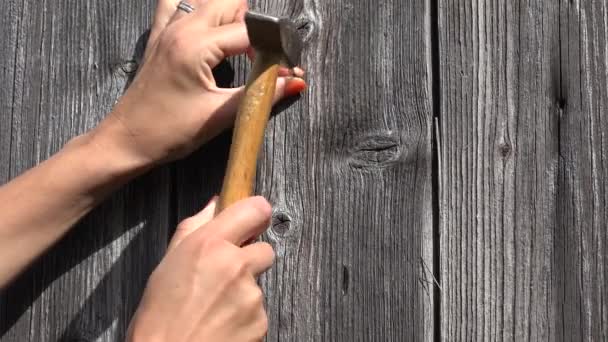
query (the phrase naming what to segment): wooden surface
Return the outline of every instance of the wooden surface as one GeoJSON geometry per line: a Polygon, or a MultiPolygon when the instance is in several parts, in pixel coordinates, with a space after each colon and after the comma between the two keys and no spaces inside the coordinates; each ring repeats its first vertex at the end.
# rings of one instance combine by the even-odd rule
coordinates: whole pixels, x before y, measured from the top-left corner
{"type": "Polygon", "coordinates": [[[548,341],[608,341],[607,268],[606,166],[607,98],[607,4],[601,1],[497,1],[439,1],[438,14],[441,121],[440,218],[441,339],[446,341],[483,340],[548,341]]]}
{"type": "MultiPolygon", "coordinates": [[[[433,340],[608,341],[607,234],[608,120],[604,117],[608,106],[608,5],[602,1],[504,1],[496,0],[368,1],[258,0],[251,7],[273,14],[297,17],[306,45],[303,59],[310,88],[300,99],[280,104],[269,122],[257,173],[256,192],[267,196],[275,207],[271,230],[262,238],[276,246],[277,263],[260,281],[266,292],[270,326],[268,341],[429,341],[433,340]],[[438,125],[433,136],[434,115],[438,125]]],[[[0,296],[0,339],[4,341],[119,341],[122,337],[149,273],[161,257],[175,223],[197,211],[220,188],[231,136],[227,132],[184,160],[151,173],[127,186],[85,219],[71,234],[0,296]]],[[[136,68],[151,16],[153,0],[56,2],[0,2],[2,42],[0,60],[0,182],[7,181],[57,151],[69,138],[94,126],[118,99],[136,68]]],[[[242,58],[235,58],[216,69],[221,85],[243,85],[250,65],[242,58]]]]}
{"type": "MultiPolygon", "coordinates": [[[[271,325],[267,341],[431,341],[433,337],[431,170],[431,131],[430,64],[427,23],[428,10],[424,3],[388,1],[378,4],[367,1],[273,1],[254,2],[251,7],[265,12],[297,18],[307,45],[303,58],[310,88],[296,103],[281,105],[269,124],[258,170],[256,193],[265,195],[274,206],[273,227],[264,238],[275,246],[278,256],[276,264],[261,281],[266,292],[271,325]]],[[[178,211],[180,219],[194,213],[219,188],[226,152],[214,150],[230,137],[222,137],[211,146],[177,166],[178,211]]],[[[233,65],[236,85],[244,83],[246,73],[243,60],[239,59],[233,65]]]]}
{"type": "MultiPolygon", "coordinates": [[[[0,6],[0,31],[3,35],[0,56],[0,180],[5,182],[54,153],[70,138],[94,126],[109,110],[123,90],[135,66],[133,62],[141,52],[144,33],[150,22],[152,1],[30,1],[1,1],[0,6]]],[[[114,196],[75,228],[62,242],[3,293],[0,302],[0,334],[2,341],[122,341],[127,323],[138,302],[147,277],[164,252],[169,231],[169,173],[165,170],[159,170],[136,181],[114,196]]]]}
{"type": "MultiPolygon", "coordinates": [[[[271,231],[262,238],[274,244],[278,254],[276,265],[261,281],[266,293],[271,326],[268,340],[293,341],[433,340],[433,324],[431,138],[432,114],[429,21],[429,5],[422,2],[379,2],[272,1],[253,3],[255,9],[298,18],[307,46],[304,58],[310,89],[297,101],[282,104],[269,124],[257,175],[257,192],[268,197],[276,209],[271,231]]],[[[178,220],[196,211],[220,188],[230,135],[224,134],[187,159],[138,179],[90,215],[63,241],[0,296],[0,337],[1,341],[120,341],[140,295],[147,276],[164,252],[168,237],[178,220]]],[[[4,37],[0,55],[0,159],[0,178],[3,183],[57,151],[71,137],[88,129],[101,119],[121,93],[135,68],[151,15],[152,1],[26,1],[0,3],[0,27],[4,37]]],[[[243,84],[249,66],[241,57],[219,67],[221,84],[243,84]]]]}

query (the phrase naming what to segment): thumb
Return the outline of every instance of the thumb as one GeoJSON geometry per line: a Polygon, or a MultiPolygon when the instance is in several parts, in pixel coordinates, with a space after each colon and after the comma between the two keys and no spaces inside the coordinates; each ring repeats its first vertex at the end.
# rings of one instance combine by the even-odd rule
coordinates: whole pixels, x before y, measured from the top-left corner
{"type": "MultiPolygon", "coordinates": [[[[212,114],[206,120],[205,124],[207,128],[208,137],[214,137],[222,131],[230,127],[234,124],[236,113],[245,93],[245,86],[237,88],[215,88],[212,99],[208,99],[206,103],[212,114]]],[[[301,77],[279,77],[277,80],[273,102],[275,104],[285,98],[297,95],[303,91],[306,87],[306,83],[301,77]]]]}
{"type": "Polygon", "coordinates": [[[205,207],[205,208],[198,213],[186,219],[179,223],[173,236],[170,242],[168,247],[168,251],[176,247],[180,243],[189,235],[213,219],[217,202],[218,200],[218,196],[214,196],[210,201],[205,207]]]}
{"type": "MultiPolygon", "coordinates": [[[[245,86],[237,88],[221,88],[217,89],[216,94],[220,98],[216,111],[221,113],[222,116],[229,116],[230,122],[232,122],[244,95],[245,86]]],[[[298,77],[286,76],[287,77],[280,76],[277,80],[276,86],[273,99],[273,105],[282,100],[299,94],[306,89],[307,84],[302,78],[298,77]]]]}

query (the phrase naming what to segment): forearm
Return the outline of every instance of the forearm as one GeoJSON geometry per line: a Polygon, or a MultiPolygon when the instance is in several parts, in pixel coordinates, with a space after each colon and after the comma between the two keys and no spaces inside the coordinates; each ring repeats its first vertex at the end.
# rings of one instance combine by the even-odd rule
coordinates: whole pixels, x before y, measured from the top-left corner
{"type": "Polygon", "coordinates": [[[4,286],[29,264],[60,238],[80,219],[112,191],[146,169],[141,163],[122,153],[109,138],[99,137],[96,131],[73,139],[59,152],[49,159],[18,177],[0,188],[0,261],[0,288],[4,286]]]}

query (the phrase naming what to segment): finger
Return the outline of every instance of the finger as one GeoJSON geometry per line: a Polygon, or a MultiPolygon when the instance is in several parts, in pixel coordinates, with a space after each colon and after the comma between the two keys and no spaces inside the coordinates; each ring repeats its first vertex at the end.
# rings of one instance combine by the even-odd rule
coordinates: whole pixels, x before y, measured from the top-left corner
{"type": "Polygon", "coordinates": [[[285,83],[281,90],[275,93],[275,101],[277,102],[286,98],[298,95],[306,89],[307,85],[303,79],[299,77],[289,77],[285,79],[285,83]]]}
{"type": "MultiPolygon", "coordinates": [[[[279,76],[295,76],[300,78],[304,78],[305,72],[301,67],[297,66],[290,69],[290,68],[285,67],[281,66],[279,70],[279,76]]],[[[248,57],[251,62],[254,62],[255,60],[256,53],[253,47],[249,47],[246,52],[247,57],[248,57]]]]}
{"type": "MultiPolygon", "coordinates": [[[[237,88],[217,88],[214,92],[212,100],[206,101],[206,105],[211,109],[212,115],[207,120],[205,124],[207,128],[208,137],[213,138],[222,131],[231,126],[234,122],[236,113],[244,95],[244,86],[237,88]]],[[[279,77],[276,84],[273,100],[274,104],[286,98],[297,95],[303,91],[306,87],[306,83],[303,79],[292,77],[279,77]]]]}
{"type": "Polygon", "coordinates": [[[215,67],[226,57],[238,55],[246,53],[250,45],[249,37],[248,37],[246,25],[243,23],[234,23],[215,28],[209,31],[208,37],[209,41],[216,49],[213,49],[218,52],[214,54],[214,60],[209,61],[210,67],[215,67]]]}
{"type": "Polygon", "coordinates": [[[208,0],[197,14],[200,17],[206,22],[209,27],[216,27],[233,23],[239,21],[243,21],[245,13],[248,9],[247,0],[208,0]]]}
{"type": "MultiPolygon", "coordinates": [[[[278,77],[273,97],[273,105],[286,98],[298,95],[306,89],[307,85],[304,80],[298,77],[288,77],[278,77]]],[[[244,86],[237,88],[217,88],[216,93],[223,98],[218,105],[218,109],[220,108],[228,112],[233,113],[237,110],[244,94],[245,87],[244,86]]]]}
{"type": "Polygon", "coordinates": [[[207,1],[205,0],[186,0],[185,3],[193,8],[192,12],[188,12],[184,10],[179,8],[180,1],[178,0],[175,5],[175,10],[168,24],[171,24],[179,20],[188,16],[193,16],[204,9],[204,6],[207,1]]]}
{"type": "Polygon", "coordinates": [[[247,265],[254,276],[257,276],[269,269],[272,265],[274,261],[275,257],[275,253],[271,245],[265,242],[259,242],[245,246],[241,249],[245,255],[247,261],[247,265]]]}
{"type": "Polygon", "coordinates": [[[152,27],[151,27],[146,50],[147,51],[154,45],[160,34],[162,32],[169,22],[174,13],[175,13],[177,4],[180,0],[158,0],[157,6],[154,15],[152,27]]]}
{"type": "Polygon", "coordinates": [[[167,24],[167,26],[176,22],[190,15],[192,15],[192,13],[189,13],[183,10],[178,8],[179,2],[178,0],[177,2],[176,7],[174,12],[167,24]]]}
{"type": "MultiPolygon", "coordinates": [[[[239,22],[215,28],[205,33],[205,29],[201,24],[197,27],[195,35],[199,34],[201,35],[206,34],[216,50],[222,52],[216,54],[213,61],[209,64],[214,67],[225,58],[231,56],[243,54],[247,54],[252,60],[255,60],[255,52],[251,47],[245,23],[239,22]]],[[[289,68],[282,66],[279,69],[279,76],[296,76],[302,78],[304,75],[304,70],[299,67],[289,68]]]]}
{"type": "Polygon", "coordinates": [[[257,236],[266,230],[270,222],[271,212],[271,208],[269,204],[263,197],[258,196],[244,199],[228,207],[218,214],[209,224],[205,225],[204,229],[197,231],[197,236],[204,236],[211,234],[232,243],[237,246],[240,246],[251,237],[257,236]]]}
{"type": "Polygon", "coordinates": [[[180,243],[189,235],[213,219],[214,214],[218,199],[215,195],[206,206],[203,210],[193,216],[186,219],[179,224],[168,246],[168,251],[174,248],[180,243]]]}

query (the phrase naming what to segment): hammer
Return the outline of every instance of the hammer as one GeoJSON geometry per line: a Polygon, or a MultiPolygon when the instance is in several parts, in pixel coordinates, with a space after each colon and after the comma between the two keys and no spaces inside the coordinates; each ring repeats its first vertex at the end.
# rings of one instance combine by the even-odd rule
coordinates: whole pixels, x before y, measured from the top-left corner
{"type": "Polygon", "coordinates": [[[271,110],[280,65],[286,65],[292,67],[299,65],[302,46],[295,23],[288,19],[274,17],[249,11],[244,16],[250,42],[255,51],[255,58],[253,67],[245,87],[245,93],[237,113],[227,167],[216,212],[217,213],[234,203],[252,195],[258,155],[271,110]]]}

